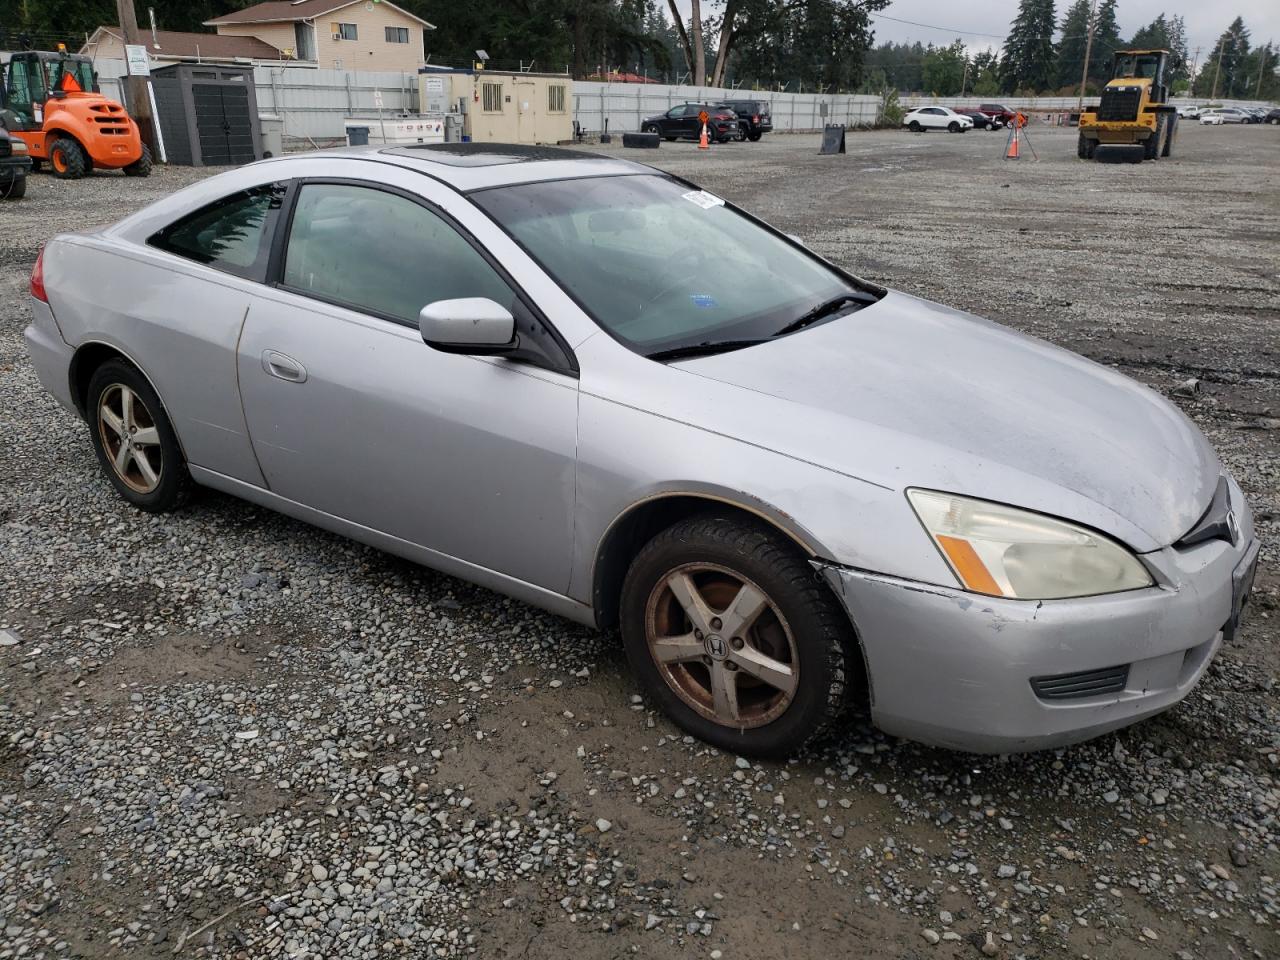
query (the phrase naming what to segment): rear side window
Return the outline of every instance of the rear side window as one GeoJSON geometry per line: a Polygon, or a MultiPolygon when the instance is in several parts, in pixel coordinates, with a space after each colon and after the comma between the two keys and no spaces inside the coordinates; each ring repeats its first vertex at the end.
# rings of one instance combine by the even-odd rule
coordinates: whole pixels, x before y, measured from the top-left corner
{"type": "Polygon", "coordinates": [[[158,232],[147,241],[150,245],[184,258],[245,278],[262,282],[265,277],[270,248],[270,235],[286,193],[285,184],[269,184],[239,192],[200,209],[158,232]]]}
{"type": "Polygon", "coordinates": [[[486,297],[515,312],[516,294],[485,259],[448,221],[410,199],[376,189],[344,184],[313,183],[302,186],[292,217],[282,283],[293,291],[415,326],[422,307],[437,300],[473,297],[486,297]]]}

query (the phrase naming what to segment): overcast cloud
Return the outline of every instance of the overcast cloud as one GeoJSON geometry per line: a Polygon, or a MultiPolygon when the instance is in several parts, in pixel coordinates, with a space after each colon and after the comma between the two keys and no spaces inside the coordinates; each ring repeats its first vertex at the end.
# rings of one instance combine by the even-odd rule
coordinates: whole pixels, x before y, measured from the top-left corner
{"type": "MultiPolygon", "coordinates": [[[[1018,8],[1018,0],[968,0],[962,6],[951,0],[895,0],[874,21],[876,44],[887,41],[947,44],[958,37],[975,49],[1001,45],[1018,8]],[[896,22],[885,17],[941,26],[942,30],[896,22]]],[[[1227,0],[1223,2],[1189,3],[1184,0],[1118,0],[1117,15],[1122,35],[1126,38],[1161,14],[1183,16],[1187,27],[1190,53],[1199,45],[1201,61],[1209,52],[1236,14],[1243,17],[1254,45],[1280,39],[1280,2],[1276,0],[1227,0]]],[[[1072,0],[1054,0],[1059,21],[1072,0]]],[[[677,0],[677,4],[687,16],[689,0],[677,0]]]]}

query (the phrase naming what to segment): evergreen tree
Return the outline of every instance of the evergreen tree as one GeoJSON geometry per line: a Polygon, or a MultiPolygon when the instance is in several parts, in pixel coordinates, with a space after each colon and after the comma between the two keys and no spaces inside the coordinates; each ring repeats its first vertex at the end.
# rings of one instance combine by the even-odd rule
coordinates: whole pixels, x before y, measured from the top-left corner
{"type": "Polygon", "coordinates": [[[958,39],[947,47],[929,48],[926,53],[923,65],[923,85],[926,92],[942,97],[960,95],[968,69],[968,62],[963,42],[958,39]]]}
{"type": "Polygon", "coordinates": [[[1162,13],[1148,25],[1138,30],[1127,45],[1136,49],[1164,49],[1170,51],[1166,72],[1166,82],[1173,88],[1181,86],[1187,78],[1188,68],[1186,42],[1181,17],[1168,18],[1162,13]]]}
{"type": "Polygon", "coordinates": [[[1089,68],[1089,80],[1098,87],[1104,86],[1111,76],[1114,51],[1123,48],[1116,16],[1116,0],[1101,0],[1097,9],[1089,68]]]}
{"type": "Polygon", "coordinates": [[[1001,81],[1003,90],[1010,93],[1020,90],[1042,91],[1051,87],[1054,79],[1054,49],[1052,39],[1056,26],[1053,0],[1020,0],[1019,10],[1004,45],[1001,61],[1001,81]]]}
{"type": "Polygon", "coordinates": [[[1195,83],[1195,95],[1219,98],[1245,97],[1252,88],[1248,81],[1247,66],[1250,48],[1250,34],[1241,17],[1237,16],[1221,36],[1204,62],[1195,83]]]}
{"type": "Polygon", "coordinates": [[[1062,35],[1057,47],[1055,65],[1055,85],[1060,88],[1078,85],[1081,79],[1089,28],[1091,9],[1091,0],[1076,0],[1067,10],[1060,25],[1062,35]]]}

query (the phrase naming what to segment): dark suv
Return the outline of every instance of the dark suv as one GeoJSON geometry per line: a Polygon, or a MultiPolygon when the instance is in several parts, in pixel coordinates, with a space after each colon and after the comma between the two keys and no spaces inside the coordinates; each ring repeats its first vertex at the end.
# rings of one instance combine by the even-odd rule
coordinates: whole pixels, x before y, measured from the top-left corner
{"type": "Polygon", "coordinates": [[[25,142],[11,135],[4,126],[0,125],[0,200],[7,199],[17,200],[25,196],[27,181],[27,175],[32,165],[25,142]]]}
{"type": "Polygon", "coordinates": [[[724,103],[737,114],[741,137],[754,141],[759,141],[763,134],[772,130],[770,106],[768,102],[752,100],[731,100],[724,103]]]}
{"type": "Polygon", "coordinates": [[[643,120],[641,132],[658,134],[668,141],[679,139],[699,139],[701,134],[700,112],[706,111],[709,116],[707,127],[709,138],[717,142],[725,142],[738,136],[739,130],[738,117],[733,110],[722,104],[687,103],[674,106],[663,114],[643,120]]]}

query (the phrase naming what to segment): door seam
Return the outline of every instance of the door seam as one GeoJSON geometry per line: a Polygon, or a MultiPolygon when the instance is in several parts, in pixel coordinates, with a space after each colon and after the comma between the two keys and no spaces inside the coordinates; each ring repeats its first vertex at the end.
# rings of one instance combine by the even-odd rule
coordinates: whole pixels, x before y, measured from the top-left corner
{"type": "Polygon", "coordinates": [[[248,316],[252,306],[251,303],[245,310],[235,345],[234,360],[236,390],[246,437],[250,445],[250,450],[263,482],[263,488],[270,491],[271,487],[269,479],[262,466],[256,450],[256,444],[251,432],[244,404],[244,399],[240,381],[240,372],[241,346],[248,316]]]}

